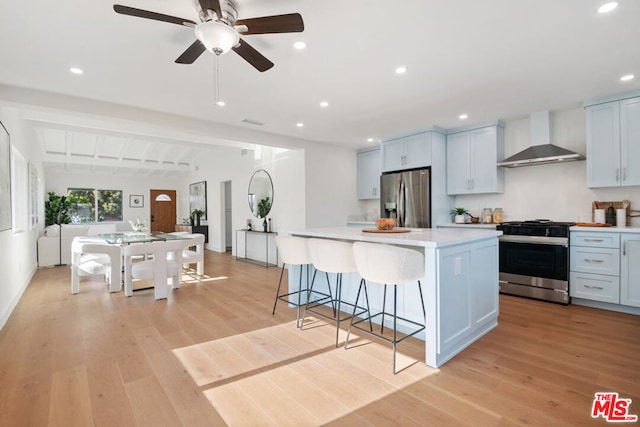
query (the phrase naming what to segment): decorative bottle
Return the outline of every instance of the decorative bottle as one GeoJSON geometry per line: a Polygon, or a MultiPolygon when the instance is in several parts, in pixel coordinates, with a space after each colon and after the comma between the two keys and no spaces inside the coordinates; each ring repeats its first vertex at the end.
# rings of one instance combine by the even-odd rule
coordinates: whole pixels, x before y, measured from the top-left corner
{"type": "Polygon", "coordinates": [[[614,226],[615,224],[615,211],[611,202],[609,206],[607,209],[607,219],[606,221],[608,225],[614,226]]]}
{"type": "Polygon", "coordinates": [[[269,218],[268,221],[268,232],[272,232],[273,231],[272,229],[272,225],[271,218],[269,218]]]}
{"type": "Polygon", "coordinates": [[[268,219],[264,218],[263,225],[263,231],[266,232],[268,231],[267,228],[268,227],[267,220],[268,219]]]}

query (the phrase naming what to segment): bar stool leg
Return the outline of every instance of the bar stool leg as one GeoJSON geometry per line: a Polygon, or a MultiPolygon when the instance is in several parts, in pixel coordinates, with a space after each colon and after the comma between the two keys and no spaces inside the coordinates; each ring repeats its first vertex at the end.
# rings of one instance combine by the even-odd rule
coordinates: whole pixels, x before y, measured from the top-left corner
{"type": "Polygon", "coordinates": [[[393,374],[396,375],[396,359],[397,337],[397,285],[394,285],[394,291],[393,314],[393,374]]]}
{"type": "Polygon", "coordinates": [[[280,292],[283,275],[285,270],[285,265],[287,265],[283,263],[281,271],[281,273],[275,299],[273,308],[272,315],[275,315],[276,307],[280,296],[280,292]]]}

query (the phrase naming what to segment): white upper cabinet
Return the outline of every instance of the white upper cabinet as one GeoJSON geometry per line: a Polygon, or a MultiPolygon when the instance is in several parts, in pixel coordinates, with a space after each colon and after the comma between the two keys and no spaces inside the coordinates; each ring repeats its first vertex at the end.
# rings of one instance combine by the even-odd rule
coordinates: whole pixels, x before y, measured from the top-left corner
{"type": "Polygon", "coordinates": [[[357,155],[357,185],[358,199],[376,199],[380,197],[379,190],[381,170],[381,149],[376,149],[374,150],[359,152],[357,155]]]}
{"type": "Polygon", "coordinates": [[[597,187],[611,187],[640,185],[640,97],[586,106],[587,142],[587,186],[592,188],[597,187]]]}
{"type": "Polygon", "coordinates": [[[497,163],[503,159],[504,153],[504,131],[502,125],[493,125],[447,134],[447,191],[448,195],[486,193],[498,193],[504,191],[504,170],[497,167],[497,163]]]}
{"type": "Polygon", "coordinates": [[[384,142],[382,144],[382,172],[396,171],[429,166],[431,165],[431,153],[432,131],[422,133],[384,142]]]}

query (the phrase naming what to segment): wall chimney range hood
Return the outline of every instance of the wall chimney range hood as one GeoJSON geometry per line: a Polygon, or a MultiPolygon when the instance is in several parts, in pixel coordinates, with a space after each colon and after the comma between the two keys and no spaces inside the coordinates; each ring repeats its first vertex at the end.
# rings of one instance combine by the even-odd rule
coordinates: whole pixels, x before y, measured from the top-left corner
{"type": "Polygon", "coordinates": [[[550,131],[550,115],[548,110],[542,112],[532,113],[530,117],[531,127],[531,139],[532,145],[528,148],[510,157],[496,164],[500,167],[507,167],[511,168],[525,166],[583,160],[585,160],[585,156],[561,147],[551,144],[550,131]]]}

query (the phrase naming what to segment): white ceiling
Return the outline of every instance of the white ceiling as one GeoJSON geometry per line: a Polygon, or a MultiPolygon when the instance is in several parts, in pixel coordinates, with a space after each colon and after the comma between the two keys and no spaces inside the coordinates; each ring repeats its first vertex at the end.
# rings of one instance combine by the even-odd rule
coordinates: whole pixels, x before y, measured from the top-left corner
{"type": "MultiPolygon", "coordinates": [[[[604,0],[455,0],[445,1],[417,0],[239,0],[239,19],[296,12],[302,14],[306,29],[301,33],[244,36],[249,43],[276,64],[272,69],[261,74],[232,51],[219,58],[220,97],[228,104],[223,108],[213,105],[214,55],[206,51],[193,65],[174,64],[174,60],[196,39],[191,29],[167,23],[116,14],[110,1],[56,0],[5,1],[0,2],[0,85],[28,88],[167,113],[291,138],[363,148],[369,136],[381,141],[434,126],[449,128],[499,119],[510,121],[543,110],[555,111],[580,106],[583,100],[640,88],[640,0],[619,0],[619,7],[607,16],[595,13],[604,0]],[[308,45],[304,51],[294,50],[293,43],[301,39],[308,45]],[[618,78],[631,72],[636,79],[622,84],[618,78]],[[398,65],[406,65],[408,72],[399,76],[393,72],[398,65]],[[67,70],[74,65],[85,72],[78,77],[67,70]],[[470,115],[465,122],[457,119],[462,112],[470,115]],[[245,119],[261,122],[262,126],[245,123],[245,119]],[[329,108],[320,108],[320,101],[329,101],[329,108]]],[[[80,129],[58,123],[36,123],[38,140],[47,140],[48,162],[67,168],[84,164],[95,169],[147,165],[148,173],[184,168],[208,146],[176,151],[169,140],[142,140],[137,136],[80,129]]],[[[197,21],[196,0],[117,0],[117,3],[197,21]]]]}

